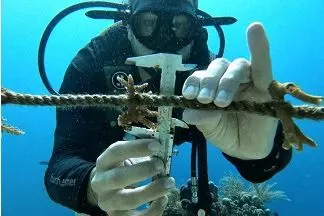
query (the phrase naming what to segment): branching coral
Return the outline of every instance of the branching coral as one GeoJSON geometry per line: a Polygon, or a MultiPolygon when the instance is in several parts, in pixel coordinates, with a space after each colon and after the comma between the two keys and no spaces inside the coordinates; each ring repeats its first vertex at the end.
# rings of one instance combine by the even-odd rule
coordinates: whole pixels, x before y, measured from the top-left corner
{"type": "Polygon", "coordinates": [[[220,193],[219,195],[222,197],[230,198],[237,197],[241,192],[245,192],[246,191],[244,183],[242,180],[236,177],[231,173],[230,173],[226,175],[219,181],[220,185],[219,191],[220,193]]]}
{"type": "MultiPolygon", "coordinates": [[[[273,200],[278,199],[289,200],[283,191],[273,190],[273,189],[276,184],[270,184],[266,183],[258,184],[247,184],[239,177],[229,173],[224,176],[219,182],[219,188],[213,192],[214,197],[218,197],[218,199],[215,199],[213,204],[212,204],[217,211],[217,216],[271,216],[275,215],[270,210],[265,207],[265,203],[267,203],[273,200]],[[218,190],[221,194],[216,194],[218,190]]],[[[163,215],[168,216],[194,216],[189,212],[182,210],[180,200],[179,191],[178,189],[173,191],[169,195],[169,202],[167,207],[163,215]]]]}
{"type": "Polygon", "coordinates": [[[274,200],[283,200],[290,201],[286,195],[284,191],[278,190],[273,190],[273,188],[278,184],[276,183],[268,184],[265,182],[263,183],[250,185],[249,191],[252,195],[256,195],[260,200],[263,203],[268,203],[274,200]]]}
{"type": "Polygon", "coordinates": [[[273,188],[277,183],[271,184],[266,183],[256,184],[252,184],[252,183],[248,186],[239,178],[230,173],[223,177],[220,181],[220,199],[218,203],[217,203],[219,211],[219,216],[239,216],[243,215],[256,216],[270,216],[272,215],[270,210],[265,208],[265,204],[271,201],[276,199],[289,200],[283,191],[273,190],[273,188]]]}

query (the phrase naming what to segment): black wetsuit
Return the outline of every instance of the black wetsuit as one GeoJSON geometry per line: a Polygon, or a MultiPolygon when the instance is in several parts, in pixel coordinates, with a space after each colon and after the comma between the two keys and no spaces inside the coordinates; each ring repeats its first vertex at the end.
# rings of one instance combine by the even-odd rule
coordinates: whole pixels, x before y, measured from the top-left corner
{"type": "MultiPolygon", "coordinates": [[[[75,211],[95,215],[106,215],[103,211],[96,207],[91,206],[86,200],[87,188],[90,171],[94,168],[97,157],[111,144],[117,141],[123,140],[124,132],[117,124],[117,118],[120,113],[117,109],[92,107],[88,108],[57,109],[57,121],[53,151],[44,179],[47,192],[52,200],[75,211]]],[[[141,80],[137,67],[123,64],[127,58],[135,56],[131,48],[130,42],[127,38],[127,32],[125,26],[116,26],[111,28],[103,34],[93,39],[87,46],[80,50],[69,66],[60,89],[60,94],[117,94],[124,93],[124,89],[117,80],[117,76],[126,76],[131,73],[136,83],[148,82],[150,91],[157,92],[159,88],[159,76],[146,80],[141,80]]],[[[285,151],[281,148],[282,140],[281,130],[279,128],[272,153],[266,158],[261,160],[245,161],[224,155],[227,159],[235,165],[243,177],[250,181],[259,182],[267,180],[286,166],[291,158],[291,151],[285,151]]],[[[196,38],[195,43],[190,56],[186,63],[192,63],[197,64],[199,68],[206,68],[210,62],[207,44],[207,32],[202,28],[200,36],[196,38]]],[[[181,90],[184,81],[190,72],[177,72],[176,94],[181,95],[181,90]]],[[[178,132],[176,139],[178,145],[185,140],[186,136],[184,131],[178,132]]],[[[178,110],[176,117],[182,112],[178,110]]]]}

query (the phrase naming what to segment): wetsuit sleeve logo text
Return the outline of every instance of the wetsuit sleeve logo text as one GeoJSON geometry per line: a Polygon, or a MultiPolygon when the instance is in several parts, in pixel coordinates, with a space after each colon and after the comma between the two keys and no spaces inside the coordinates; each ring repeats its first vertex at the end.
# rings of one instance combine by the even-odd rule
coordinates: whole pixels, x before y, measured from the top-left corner
{"type": "Polygon", "coordinates": [[[63,187],[74,187],[76,184],[76,179],[61,179],[58,177],[54,177],[52,173],[51,175],[50,180],[50,182],[53,184],[63,187]]]}

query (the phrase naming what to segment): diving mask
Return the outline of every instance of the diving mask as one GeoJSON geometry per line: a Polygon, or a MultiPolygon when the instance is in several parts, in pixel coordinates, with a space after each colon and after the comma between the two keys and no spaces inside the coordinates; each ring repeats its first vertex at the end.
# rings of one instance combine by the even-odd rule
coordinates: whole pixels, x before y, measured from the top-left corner
{"type": "Polygon", "coordinates": [[[175,14],[163,12],[162,13],[154,12],[145,12],[134,15],[131,19],[130,25],[135,36],[144,46],[152,50],[159,52],[174,52],[186,46],[191,43],[194,39],[197,32],[198,25],[194,17],[190,15],[182,13],[183,14],[175,14]]]}
{"type": "Polygon", "coordinates": [[[189,0],[148,0],[144,1],[140,0],[132,0],[130,3],[131,15],[129,23],[136,38],[147,48],[159,52],[169,52],[173,53],[191,43],[194,39],[198,25],[195,12],[197,11],[189,0]]]}

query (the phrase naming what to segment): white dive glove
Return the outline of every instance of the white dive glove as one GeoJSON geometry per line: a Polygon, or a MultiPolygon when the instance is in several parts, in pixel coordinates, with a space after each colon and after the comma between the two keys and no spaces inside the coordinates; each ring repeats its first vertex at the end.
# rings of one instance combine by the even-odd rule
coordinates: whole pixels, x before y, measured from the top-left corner
{"type": "MultiPolygon", "coordinates": [[[[252,23],[247,30],[247,41],[251,56],[251,61],[241,58],[237,59],[232,62],[225,59],[216,59],[212,61],[206,70],[194,72],[185,82],[182,92],[184,97],[188,99],[196,99],[201,103],[205,104],[213,102],[220,107],[226,107],[233,101],[247,100],[257,102],[265,102],[272,99],[268,90],[269,85],[273,79],[272,72],[268,41],[262,24],[258,23],[252,23]]],[[[269,155],[272,149],[278,121],[276,118],[241,112],[237,113],[230,113],[222,111],[196,110],[186,109],[183,115],[183,120],[190,124],[196,125],[199,130],[204,134],[205,138],[224,153],[237,158],[245,160],[254,159],[262,159],[269,155]]]]}
{"type": "Polygon", "coordinates": [[[153,156],[158,152],[162,151],[163,147],[157,140],[151,139],[138,139],[127,141],[119,141],[112,144],[97,158],[96,165],[90,174],[87,193],[88,202],[94,206],[98,206],[110,216],[162,216],[164,210],[168,201],[167,194],[171,191],[175,189],[175,180],[171,177],[166,177],[157,179],[141,186],[137,184],[151,178],[164,171],[164,164],[162,160],[153,156]],[[139,207],[146,203],[151,203],[147,209],[135,210],[139,207]]]}

